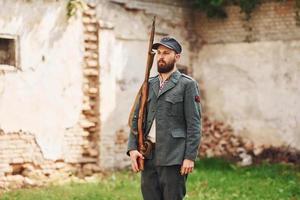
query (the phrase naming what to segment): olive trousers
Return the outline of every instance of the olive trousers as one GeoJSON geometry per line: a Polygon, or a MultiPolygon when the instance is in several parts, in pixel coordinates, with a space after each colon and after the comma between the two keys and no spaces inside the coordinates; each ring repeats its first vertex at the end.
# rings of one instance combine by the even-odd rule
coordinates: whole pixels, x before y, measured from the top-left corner
{"type": "Polygon", "coordinates": [[[141,174],[141,189],[144,200],[182,200],[186,193],[186,185],[187,175],[181,175],[180,172],[181,165],[165,166],[155,166],[155,150],[152,153],[152,159],[145,159],[145,167],[141,174]]]}

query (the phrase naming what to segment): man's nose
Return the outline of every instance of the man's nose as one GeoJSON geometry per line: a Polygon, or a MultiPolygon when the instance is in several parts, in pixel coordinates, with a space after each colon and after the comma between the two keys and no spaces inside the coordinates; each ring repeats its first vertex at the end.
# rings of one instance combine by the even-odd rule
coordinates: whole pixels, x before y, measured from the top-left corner
{"type": "Polygon", "coordinates": [[[162,55],[158,55],[158,60],[163,60],[164,59],[164,55],[160,54],[162,55]]]}

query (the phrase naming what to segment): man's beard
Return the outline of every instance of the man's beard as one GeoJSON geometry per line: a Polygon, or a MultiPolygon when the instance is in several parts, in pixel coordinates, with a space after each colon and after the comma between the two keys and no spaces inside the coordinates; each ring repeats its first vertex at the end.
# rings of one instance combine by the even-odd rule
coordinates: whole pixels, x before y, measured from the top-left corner
{"type": "Polygon", "coordinates": [[[166,61],[159,60],[157,63],[157,71],[160,73],[167,73],[173,70],[175,66],[175,58],[172,62],[168,63],[164,62],[166,61]],[[164,65],[160,65],[161,61],[163,64],[164,65]]]}

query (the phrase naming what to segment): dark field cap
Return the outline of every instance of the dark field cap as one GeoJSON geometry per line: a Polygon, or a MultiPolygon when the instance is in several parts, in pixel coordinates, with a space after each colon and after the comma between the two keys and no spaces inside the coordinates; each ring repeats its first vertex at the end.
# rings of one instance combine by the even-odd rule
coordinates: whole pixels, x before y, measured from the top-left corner
{"type": "Polygon", "coordinates": [[[182,52],[182,48],[180,44],[177,41],[177,40],[171,37],[164,37],[159,41],[161,42],[155,43],[153,44],[152,49],[158,50],[156,49],[161,45],[162,45],[173,50],[178,54],[180,54],[182,52]]]}

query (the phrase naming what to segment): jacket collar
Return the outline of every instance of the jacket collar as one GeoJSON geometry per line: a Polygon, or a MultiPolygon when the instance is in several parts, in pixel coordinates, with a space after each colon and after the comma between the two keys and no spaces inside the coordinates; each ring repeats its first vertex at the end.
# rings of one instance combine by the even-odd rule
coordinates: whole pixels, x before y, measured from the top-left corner
{"type": "Polygon", "coordinates": [[[177,70],[173,72],[170,76],[168,80],[161,91],[159,93],[159,87],[160,83],[158,75],[154,82],[152,86],[152,90],[153,89],[155,94],[157,97],[158,98],[163,94],[174,87],[177,83],[180,77],[181,77],[181,73],[177,70]]]}

